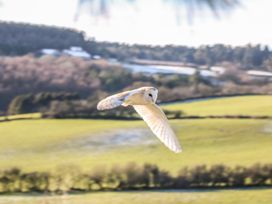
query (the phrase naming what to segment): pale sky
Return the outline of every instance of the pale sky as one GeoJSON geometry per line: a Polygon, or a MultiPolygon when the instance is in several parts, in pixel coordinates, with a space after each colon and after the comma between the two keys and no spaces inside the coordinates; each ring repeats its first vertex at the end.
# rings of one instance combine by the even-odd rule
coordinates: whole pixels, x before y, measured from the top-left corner
{"type": "Polygon", "coordinates": [[[149,44],[158,45],[173,44],[195,46],[206,44],[210,45],[220,43],[233,45],[258,44],[268,44],[272,48],[272,30],[271,26],[272,12],[272,0],[244,0],[242,7],[229,14],[226,14],[219,19],[214,18],[212,15],[207,15],[197,16],[192,24],[189,24],[187,20],[183,18],[184,14],[181,10],[180,23],[177,23],[177,17],[173,9],[158,0],[140,0],[134,6],[119,4],[112,9],[109,18],[98,18],[88,15],[86,11],[80,15],[77,21],[74,21],[77,5],[77,0],[1,0],[2,4],[0,8],[0,20],[60,26],[74,28],[85,31],[88,36],[100,41],[114,41],[130,43],[149,44]]]}

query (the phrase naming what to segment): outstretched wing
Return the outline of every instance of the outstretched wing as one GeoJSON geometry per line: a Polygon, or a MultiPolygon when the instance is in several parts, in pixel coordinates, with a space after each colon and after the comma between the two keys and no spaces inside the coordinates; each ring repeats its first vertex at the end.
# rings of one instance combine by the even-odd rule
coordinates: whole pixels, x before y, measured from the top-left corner
{"type": "Polygon", "coordinates": [[[147,124],[155,135],[159,138],[161,142],[165,144],[169,149],[177,153],[181,152],[182,150],[178,140],[175,134],[169,124],[167,118],[163,112],[160,108],[160,107],[155,104],[149,104],[147,105],[135,105],[133,106],[134,108],[147,124]]]}
{"type": "Polygon", "coordinates": [[[119,106],[122,105],[122,104],[126,98],[130,93],[131,92],[127,91],[125,92],[119,93],[108,97],[102,100],[97,104],[97,108],[98,110],[102,110],[111,109],[119,106]]]}

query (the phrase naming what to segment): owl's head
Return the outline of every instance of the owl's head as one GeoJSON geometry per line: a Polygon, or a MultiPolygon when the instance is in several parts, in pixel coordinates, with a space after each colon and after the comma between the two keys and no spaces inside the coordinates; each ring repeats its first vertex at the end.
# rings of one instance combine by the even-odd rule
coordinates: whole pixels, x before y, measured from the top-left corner
{"type": "Polygon", "coordinates": [[[158,90],[156,88],[152,87],[145,87],[144,97],[146,101],[154,103],[156,102],[158,95],[158,90]]]}

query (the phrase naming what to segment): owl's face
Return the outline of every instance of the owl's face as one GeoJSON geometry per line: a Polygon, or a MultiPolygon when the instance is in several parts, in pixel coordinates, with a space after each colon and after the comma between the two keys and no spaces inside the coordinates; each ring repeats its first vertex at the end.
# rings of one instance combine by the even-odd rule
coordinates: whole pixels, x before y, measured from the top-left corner
{"type": "Polygon", "coordinates": [[[156,88],[152,87],[147,87],[145,90],[144,97],[146,101],[153,103],[155,103],[157,99],[158,94],[158,90],[156,88]]]}

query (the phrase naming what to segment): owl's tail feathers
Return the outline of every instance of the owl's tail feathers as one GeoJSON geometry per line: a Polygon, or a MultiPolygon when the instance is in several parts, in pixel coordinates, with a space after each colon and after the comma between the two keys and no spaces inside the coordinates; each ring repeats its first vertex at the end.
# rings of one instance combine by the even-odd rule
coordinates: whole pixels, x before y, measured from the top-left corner
{"type": "Polygon", "coordinates": [[[97,109],[99,110],[103,110],[112,109],[116,107],[121,106],[123,102],[124,101],[114,97],[108,97],[100,101],[97,105],[97,109]]]}

